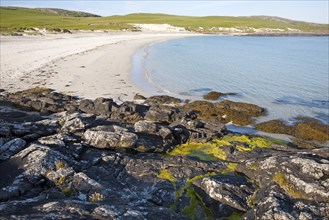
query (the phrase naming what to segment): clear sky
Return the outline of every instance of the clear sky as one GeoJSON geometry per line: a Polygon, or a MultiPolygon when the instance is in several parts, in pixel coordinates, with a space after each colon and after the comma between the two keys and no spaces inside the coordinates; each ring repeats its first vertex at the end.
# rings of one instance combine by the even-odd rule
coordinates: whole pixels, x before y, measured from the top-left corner
{"type": "Polygon", "coordinates": [[[65,9],[83,11],[93,13],[104,16],[117,15],[122,15],[132,13],[144,12],[151,13],[162,13],[180,15],[207,16],[208,15],[231,16],[239,16],[262,15],[277,16],[296,20],[329,24],[328,10],[329,12],[329,5],[328,0],[312,1],[305,1],[301,0],[297,1],[288,1],[280,0],[268,1],[264,0],[248,1],[224,1],[218,0],[208,1],[170,0],[164,1],[158,0],[148,1],[136,0],[132,1],[112,0],[95,1],[75,0],[36,0],[32,1],[26,0],[21,1],[1,0],[1,6],[41,7],[61,8],[65,9]]]}

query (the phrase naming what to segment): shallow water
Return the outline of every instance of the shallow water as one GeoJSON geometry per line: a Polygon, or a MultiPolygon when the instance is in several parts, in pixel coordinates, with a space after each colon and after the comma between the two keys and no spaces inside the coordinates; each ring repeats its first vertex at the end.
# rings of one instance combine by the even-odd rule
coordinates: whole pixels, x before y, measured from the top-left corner
{"type": "Polygon", "coordinates": [[[224,97],[231,100],[252,103],[268,109],[268,115],[259,119],[261,121],[272,119],[282,119],[290,122],[295,116],[307,116],[314,117],[329,124],[329,93],[328,89],[329,81],[329,50],[329,37],[234,37],[212,36],[201,36],[167,41],[144,48],[137,52],[133,58],[133,82],[150,94],[166,94],[191,100],[202,99],[202,95],[212,90],[223,92],[235,92],[239,95],[224,97]]]}

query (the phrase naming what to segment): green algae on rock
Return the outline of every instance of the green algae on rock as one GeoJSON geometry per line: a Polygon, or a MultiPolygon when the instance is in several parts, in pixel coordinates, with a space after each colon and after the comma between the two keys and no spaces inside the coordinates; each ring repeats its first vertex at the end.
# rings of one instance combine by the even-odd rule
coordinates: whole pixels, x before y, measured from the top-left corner
{"type": "Polygon", "coordinates": [[[217,174],[215,172],[211,172],[203,175],[199,175],[192,178],[187,179],[185,183],[180,188],[176,189],[175,196],[175,200],[174,204],[172,204],[171,208],[175,211],[177,211],[178,200],[183,196],[185,195],[189,200],[189,206],[184,207],[182,210],[182,214],[183,214],[191,219],[196,219],[195,216],[195,212],[198,205],[202,208],[209,219],[213,219],[213,214],[204,204],[202,200],[195,190],[193,189],[191,185],[192,185],[194,181],[201,179],[205,177],[209,177],[217,174]]]}
{"type": "Polygon", "coordinates": [[[220,139],[214,139],[210,142],[204,143],[188,143],[180,145],[173,149],[168,155],[184,155],[192,157],[196,157],[202,160],[207,161],[226,160],[226,154],[223,148],[230,146],[234,146],[239,151],[251,151],[257,148],[271,148],[271,140],[269,139],[257,137],[248,137],[244,135],[234,136],[229,136],[227,135],[220,139]]]}
{"type": "Polygon", "coordinates": [[[207,161],[223,160],[227,159],[224,151],[218,147],[218,145],[214,143],[187,143],[177,146],[175,149],[168,153],[168,155],[176,155],[180,154],[181,155],[185,155],[199,158],[199,159],[207,161]]]}

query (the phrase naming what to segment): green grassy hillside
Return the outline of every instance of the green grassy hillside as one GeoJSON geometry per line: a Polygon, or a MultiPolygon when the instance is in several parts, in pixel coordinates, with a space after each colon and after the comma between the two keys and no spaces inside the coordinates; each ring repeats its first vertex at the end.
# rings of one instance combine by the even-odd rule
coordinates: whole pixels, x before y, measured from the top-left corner
{"type": "Polygon", "coordinates": [[[202,17],[180,16],[161,14],[132,14],[121,16],[99,17],[91,17],[96,15],[79,12],[75,12],[59,9],[34,9],[10,7],[0,7],[0,29],[1,33],[11,33],[32,28],[45,28],[48,30],[60,29],[81,30],[120,30],[127,29],[134,30],[132,23],[159,24],[167,23],[175,26],[187,28],[187,30],[209,32],[214,31],[213,27],[236,28],[234,27],[255,28],[269,28],[273,29],[278,28],[288,30],[287,28],[298,29],[304,32],[328,31],[329,27],[328,25],[308,23],[296,21],[275,17],[260,16],[244,17],[237,17],[215,16],[202,17]]]}
{"type": "Polygon", "coordinates": [[[80,17],[101,17],[101,16],[89,13],[77,11],[73,11],[61,9],[53,8],[39,8],[41,9],[36,9],[38,10],[47,13],[59,15],[63,16],[80,17]]]}

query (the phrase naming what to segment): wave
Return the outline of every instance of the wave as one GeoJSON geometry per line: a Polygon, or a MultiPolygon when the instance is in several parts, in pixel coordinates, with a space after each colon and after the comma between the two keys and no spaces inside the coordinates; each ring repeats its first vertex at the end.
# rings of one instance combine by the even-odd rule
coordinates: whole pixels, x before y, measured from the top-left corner
{"type": "Polygon", "coordinates": [[[303,98],[290,96],[285,96],[274,100],[273,104],[288,105],[296,105],[310,107],[314,108],[327,109],[329,108],[329,101],[327,100],[311,100],[303,98]]]}

